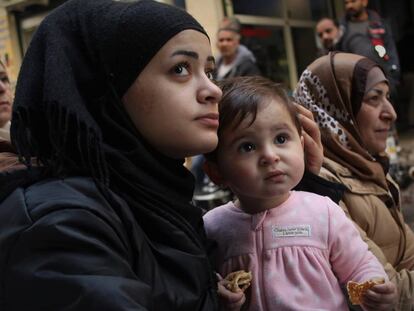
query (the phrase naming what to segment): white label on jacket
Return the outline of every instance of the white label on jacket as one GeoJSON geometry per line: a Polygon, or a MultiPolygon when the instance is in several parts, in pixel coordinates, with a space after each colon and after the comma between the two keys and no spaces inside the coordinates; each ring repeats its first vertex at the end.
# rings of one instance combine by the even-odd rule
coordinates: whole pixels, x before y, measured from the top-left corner
{"type": "Polygon", "coordinates": [[[273,225],[272,228],[272,237],[310,237],[311,235],[311,226],[309,225],[301,225],[281,226],[273,225]]]}

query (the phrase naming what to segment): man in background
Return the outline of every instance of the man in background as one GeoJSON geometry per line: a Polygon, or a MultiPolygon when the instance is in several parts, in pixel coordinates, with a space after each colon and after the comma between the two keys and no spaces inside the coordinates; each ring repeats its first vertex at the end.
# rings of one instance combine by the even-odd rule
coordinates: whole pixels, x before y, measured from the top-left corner
{"type": "Polygon", "coordinates": [[[339,27],[339,24],[334,20],[328,17],[322,17],[317,23],[315,29],[317,37],[318,54],[317,56],[319,57],[327,54],[331,51],[337,50],[337,44],[340,40],[342,35],[342,31],[339,27]]]}
{"type": "MultiPolygon", "coordinates": [[[[398,103],[398,86],[400,82],[400,64],[395,42],[390,29],[379,14],[374,11],[367,9],[368,0],[344,0],[346,14],[342,21],[340,26],[343,30],[343,35],[338,45],[338,50],[362,55],[369,58],[379,64],[383,69],[389,82],[391,101],[396,108],[397,114],[400,114],[401,108],[404,103],[398,103]]],[[[390,158],[390,173],[398,182],[402,173],[397,153],[398,145],[398,134],[394,124],[387,138],[387,152],[390,158]]]]}
{"type": "Polygon", "coordinates": [[[221,23],[217,35],[217,47],[220,52],[220,54],[217,59],[217,69],[216,80],[221,80],[227,78],[239,76],[260,75],[260,71],[257,66],[255,57],[251,51],[245,46],[240,43],[241,36],[240,33],[241,28],[239,21],[235,18],[231,18],[225,17],[221,23]]]}
{"type": "Polygon", "coordinates": [[[338,50],[357,54],[365,56],[378,63],[384,70],[390,83],[391,94],[395,95],[396,89],[400,79],[400,65],[396,47],[391,31],[380,16],[374,11],[367,9],[368,0],[344,0],[346,14],[340,26],[343,30],[343,35],[338,46],[338,50]]]}

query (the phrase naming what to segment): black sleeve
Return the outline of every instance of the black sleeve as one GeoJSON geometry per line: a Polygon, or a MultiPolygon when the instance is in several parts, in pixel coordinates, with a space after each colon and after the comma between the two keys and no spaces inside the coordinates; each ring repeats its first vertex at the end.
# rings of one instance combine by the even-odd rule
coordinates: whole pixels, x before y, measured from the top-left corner
{"type": "Polygon", "coordinates": [[[305,171],[304,175],[301,180],[299,184],[294,188],[294,190],[311,192],[320,195],[329,197],[333,201],[338,204],[342,198],[346,187],[341,184],[332,182],[324,179],[321,177],[312,173],[305,171]]]}
{"type": "Polygon", "coordinates": [[[140,310],[151,310],[151,286],[138,278],[132,270],[125,242],[121,238],[118,230],[114,229],[114,223],[109,223],[91,210],[71,207],[61,208],[40,218],[31,226],[21,233],[10,253],[2,281],[5,292],[5,311],[38,310],[47,311],[66,310],[97,310],[101,311],[140,310]]]}

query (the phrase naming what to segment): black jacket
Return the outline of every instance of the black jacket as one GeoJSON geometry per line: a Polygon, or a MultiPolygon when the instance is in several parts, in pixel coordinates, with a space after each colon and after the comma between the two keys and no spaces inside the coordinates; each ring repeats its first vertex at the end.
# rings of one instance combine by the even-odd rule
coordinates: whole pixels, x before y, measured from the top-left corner
{"type": "Polygon", "coordinates": [[[400,64],[395,42],[390,28],[376,12],[371,10],[367,10],[368,16],[368,26],[366,34],[352,33],[349,29],[349,22],[345,17],[341,22],[340,26],[343,32],[341,39],[337,45],[337,49],[341,51],[361,55],[369,58],[379,64],[385,72],[391,84],[391,91],[394,92],[396,87],[399,83],[400,77],[400,64]],[[380,57],[374,46],[376,44],[383,45],[386,52],[386,56],[380,57]],[[376,43],[378,39],[380,43],[376,43]]]}
{"type": "MultiPolygon", "coordinates": [[[[0,205],[0,310],[5,311],[20,310],[52,311],[61,310],[202,310],[208,311],[217,309],[215,284],[210,277],[207,257],[188,258],[173,249],[169,249],[151,242],[137,224],[129,207],[121,198],[111,193],[118,206],[114,207],[101,195],[92,179],[81,177],[74,177],[65,179],[49,179],[38,182],[26,188],[20,187],[13,191],[0,205]]],[[[176,230],[166,222],[162,234],[168,235],[170,230],[176,230]]]]}

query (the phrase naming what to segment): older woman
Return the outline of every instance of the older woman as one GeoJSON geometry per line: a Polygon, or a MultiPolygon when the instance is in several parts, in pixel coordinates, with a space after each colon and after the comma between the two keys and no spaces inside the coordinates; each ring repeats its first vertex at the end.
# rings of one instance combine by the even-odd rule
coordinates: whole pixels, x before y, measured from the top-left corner
{"type": "Polygon", "coordinates": [[[414,234],[405,223],[400,208],[399,188],[387,173],[388,169],[388,160],[385,154],[386,142],[389,129],[396,119],[396,113],[389,100],[389,84],[382,70],[377,64],[362,56],[344,53],[331,53],[314,61],[303,73],[294,94],[297,101],[312,111],[320,127],[324,149],[325,160],[320,175],[328,180],[340,183],[346,187],[341,204],[345,212],[355,223],[371,250],[382,263],[391,280],[398,286],[399,302],[397,310],[412,310],[414,291],[414,234]]]}

